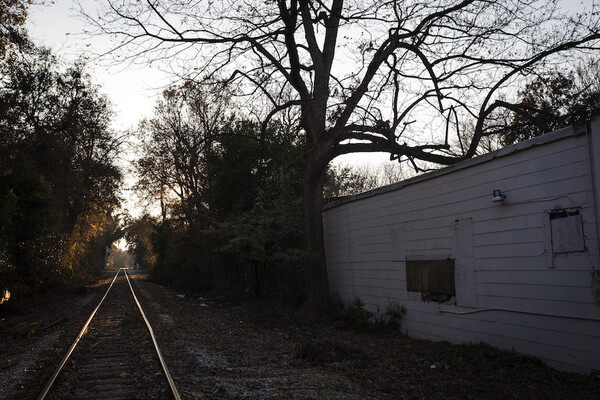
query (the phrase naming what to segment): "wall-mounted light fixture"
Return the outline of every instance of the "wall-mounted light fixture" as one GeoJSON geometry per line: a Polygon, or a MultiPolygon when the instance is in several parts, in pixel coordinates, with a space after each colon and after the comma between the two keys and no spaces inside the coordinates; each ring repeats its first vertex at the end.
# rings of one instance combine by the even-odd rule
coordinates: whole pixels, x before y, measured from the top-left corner
{"type": "Polygon", "coordinates": [[[493,190],[493,196],[492,201],[495,202],[500,202],[504,200],[505,196],[501,191],[500,189],[497,189],[493,190]]]}

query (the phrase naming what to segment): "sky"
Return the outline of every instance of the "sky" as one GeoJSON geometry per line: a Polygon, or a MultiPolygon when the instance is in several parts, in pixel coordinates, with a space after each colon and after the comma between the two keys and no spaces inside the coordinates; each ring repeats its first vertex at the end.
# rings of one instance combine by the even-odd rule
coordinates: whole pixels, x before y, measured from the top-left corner
{"type": "MultiPolygon", "coordinates": [[[[125,70],[123,66],[113,65],[104,65],[107,61],[95,61],[91,60],[93,80],[102,87],[102,92],[108,95],[114,106],[116,117],[114,121],[114,128],[125,129],[136,126],[141,118],[145,116],[150,116],[157,97],[170,80],[169,76],[149,67],[129,67],[125,70]]],[[[43,44],[53,50],[54,54],[66,60],[71,61],[92,49],[97,51],[107,49],[109,45],[107,38],[90,38],[83,34],[86,27],[73,10],[74,0],[54,0],[52,4],[31,6],[27,26],[30,35],[36,44],[43,44]]],[[[92,8],[97,0],[82,0],[83,5],[92,8]]]]}
{"type": "MultiPolygon", "coordinates": [[[[163,88],[167,86],[173,77],[150,66],[128,66],[111,65],[106,61],[91,60],[93,80],[102,87],[102,92],[108,95],[112,102],[116,113],[112,127],[119,130],[136,127],[142,118],[151,116],[154,105],[163,88]]],[[[89,51],[102,52],[110,47],[107,37],[90,38],[84,34],[86,26],[74,10],[76,0],[45,0],[46,5],[31,5],[27,27],[31,36],[36,44],[43,44],[52,49],[54,53],[66,60],[74,60],[81,54],[89,51]]],[[[337,162],[347,164],[378,164],[389,160],[389,156],[382,154],[371,154],[367,155],[348,155],[337,162]]],[[[594,0],[560,0],[563,7],[570,10],[583,10],[584,5],[589,10],[594,0]]],[[[98,4],[99,0],[78,0],[86,10],[93,10],[98,4]]]]}
{"type": "MultiPolygon", "coordinates": [[[[171,81],[171,77],[155,68],[141,66],[124,68],[116,65],[101,65],[101,62],[94,62],[93,75],[97,83],[101,85],[104,91],[111,99],[117,113],[114,124],[116,128],[127,128],[136,125],[142,117],[150,115],[157,97],[165,86],[171,81]]],[[[42,43],[51,48],[55,53],[68,60],[72,60],[91,49],[97,50],[108,49],[109,45],[107,38],[90,38],[83,34],[86,28],[85,23],[78,17],[73,9],[75,0],[47,0],[45,5],[31,5],[27,27],[36,44],[42,43]]],[[[563,7],[573,10],[582,9],[583,5],[589,7],[593,0],[560,0],[563,7]]],[[[80,0],[86,10],[92,10],[100,2],[97,0],[80,0]]]]}
{"type": "MultiPolygon", "coordinates": [[[[90,65],[93,81],[101,86],[101,91],[110,97],[116,115],[113,121],[113,128],[117,130],[135,129],[142,118],[151,116],[154,105],[162,90],[173,80],[173,76],[154,68],[138,66],[126,67],[109,64],[107,60],[92,60],[90,65]]],[[[34,5],[30,7],[27,28],[35,44],[48,46],[57,55],[66,61],[73,61],[82,54],[88,53],[92,50],[97,53],[110,48],[109,39],[100,37],[91,38],[83,33],[86,29],[86,25],[77,14],[74,8],[78,6],[74,0],[47,0],[45,5],[34,5]]],[[[348,155],[337,158],[336,164],[350,164],[372,168],[389,161],[389,155],[381,153],[374,154],[348,155]]],[[[124,209],[134,215],[140,215],[143,210],[138,206],[135,194],[130,188],[135,182],[135,177],[126,176],[123,194],[125,200],[124,209]]],[[[98,4],[99,0],[79,0],[85,10],[92,10],[98,4]]],[[[135,158],[134,152],[122,155],[125,161],[135,158]]]]}
{"type": "MultiPolygon", "coordinates": [[[[115,114],[112,127],[117,131],[132,130],[136,128],[140,120],[146,117],[151,117],[154,106],[163,89],[172,81],[172,77],[148,66],[132,66],[112,65],[106,60],[96,60],[92,58],[88,66],[94,83],[100,85],[100,91],[108,96],[112,104],[115,114]]],[[[99,37],[92,38],[85,34],[86,25],[75,12],[76,2],[72,0],[54,0],[45,5],[35,5],[31,6],[27,23],[28,32],[35,44],[49,47],[55,55],[68,62],[76,60],[82,54],[98,53],[110,49],[110,44],[107,38],[99,37]]],[[[124,201],[122,211],[127,212],[134,216],[139,216],[144,212],[132,187],[136,181],[135,177],[126,172],[122,192],[124,201]]],[[[130,161],[136,158],[135,150],[127,150],[119,156],[125,172],[130,161]]],[[[92,9],[99,2],[96,0],[80,0],[86,9],[92,9]]],[[[149,212],[154,213],[152,207],[149,212]]]]}

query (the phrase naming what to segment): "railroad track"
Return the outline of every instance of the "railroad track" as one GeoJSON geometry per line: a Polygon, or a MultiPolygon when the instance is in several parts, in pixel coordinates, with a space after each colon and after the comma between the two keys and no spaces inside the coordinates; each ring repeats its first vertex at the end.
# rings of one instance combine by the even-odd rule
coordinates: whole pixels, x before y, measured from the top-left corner
{"type": "Polygon", "coordinates": [[[52,399],[168,399],[181,399],[155,339],[153,331],[136,296],[125,269],[118,271],[102,299],[90,316],[76,339],[48,381],[37,400],[52,399]]]}

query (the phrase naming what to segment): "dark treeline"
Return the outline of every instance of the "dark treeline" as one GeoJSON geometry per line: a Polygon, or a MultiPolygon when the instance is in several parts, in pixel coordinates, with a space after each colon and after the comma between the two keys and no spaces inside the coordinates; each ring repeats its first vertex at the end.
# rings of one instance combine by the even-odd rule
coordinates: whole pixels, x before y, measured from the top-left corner
{"type": "Polygon", "coordinates": [[[154,279],[183,288],[197,290],[222,290],[295,302],[303,298],[302,245],[302,181],[304,149],[301,135],[292,119],[272,124],[266,131],[235,108],[226,94],[214,87],[208,88],[198,83],[188,82],[165,90],[156,107],[154,118],[142,122],[140,126],[140,157],[135,164],[139,177],[138,190],[141,195],[160,207],[159,217],[144,216],[130,222],[125,230],[138,262],[142,267],[151,268],[154,279]]]}
{"type": "MultiPolygon", "coordinates": [[[[156,218],[146,215],[128,222],[125,231],[138,263],[151,271],[155,280],[187,290],[224,290],[287,302],[300,302],[305,296],[303,261],[306,255],[302,245],[302,181],[305,152],[304,135],[299,131],[298,119],[291,117],[271,124],[263,134],[260,124],[252,121],[232,103],[229,96],[217,87],[189,81],[165,90],[155,109],[154,117],[140,123],[139,158],[134,166],[139,178],[137,190],[141,195],[161,209],[156,218]]],[[[598,64],[593,60],[574,71],[559,71],[534,79],[519,94],[514,110],[495,115],[491,123],[496,124],[495,146],[482,144],[480,152],[485,152],[590,118],[598,113],[598,64]]],[[[402,179],[401,169],[378,172],[378,178],[366,171],[349,167],[329,166],[324,191],[325,198],[354,194],[402,179]]]]}
{"type": "MultiPolygon", "coordinates": [[[[391,159],[409,161],[418,169],[417,161],[450,164],[482,152],[525,139],[598,114],[598,59],[572,72],[541,69],[526,84],[513,103],[499,99],[490,103],[504,79],[531,69],[539,57],[573,47],[592,48],[599,34],[567,36],[539,54],[509,55],[489,37],[488,21],[475,16],[506,12],[507,27],[517,20],[521,4],[497,8],[495,2],[464,2],[441,13],[435,4],[412,16],[420,28],[401,39],[397,36],[407,21],[383,22],[380,31],[394,33],[377,39],[380,51],[357,41],[356,50],[371,73],[361,76],[364,67],[336,79],[332,73],[334,51],[321,53],[314,39],[298,46],[293,35],[320,25],[322,9],[270,10],[271,4],[257,2],[276,17],[266,20],[254,5],[225,11],[206,27],[227,46],[203,60],[196,59],[213,84],[187,81],[164,90],[153,117],[140,123],[135,169],[139,178],[137,190],[159,210],[127,222],[122,230],[116,217],[121,171],[115,166],[120,141],[109,128],[111,113],[108,101],[92,83],[82,61],[66,66],[46,50],[31,45],[23,28],[30,2],[17,0],[0,9],[0,238],[0,290],[8,290],[18,299],[60,283],[84,279],[103,270],[105,250],[124,231],[138,263],[161,282],[194,290],[223,290],[300,303],[306,296],[314,306],[329,299],[321,220],[322,197],[355,193],[373,185],[365,176],[343,169],[331,169],[329,163],[339,155],[367,151],[389,152],[391,159]],[[450,123],[446,124],[446,142],[409,145],[400,142],[406,127],[414,123],[411,109],[420,103],[439,106],[439,118],[454,110],[460,151],[451,151],[447,140],[450,123]],[[227,85],[216,78],[238,53],[243,58],[247,51],[259,57],[248,73],[240,74],[227,85]],[[267,32],[259,47],[252,35],[233,35],[225,26],[238,26],[238,12],[248,12],[248,26],[267,32]],[[417,41],[416,73],[406,73],[396,62],[415,50],[401,44],[422,35],[417,41]],[[416,95],[416,101],[396,101],[412,79],[424,87],[436,86],[416,95]],[[505,66],[496,85],[487,73],[474,74],[470,71],[491,66],[505,66]],[[474,89],[490,94],[483,104],[460,101],[474,89]],[[439,50],[451,49],[445,29],[456,30],[456,56],[439,50]],[[483,58],[468,56],[469,51],[498,48],[498,52],[483,58]],[[471,16],[469,40],[463,41],[463,16],[471,16]],[[300,63],[294,49],[309,49],[310,56],[300,63]],[[380,106],[393,112],[393,121],[385,121],[380,106]],[[305,24],[288,23],[288,10],[299,21],[306,18],[305,24]],[[460,122],[456,110],[461,109],[470,117],[460,122]],[[436,63],[442,67],[438,78],[430,67],[436,63]],[[280,36],[283,24],[291,31],[280,36]]],[[[367,12],[397,12],[388,4],[368,6],[355,22],[367,31],[367,12]]],[[[326,23],[328,49],[335,49],[340,22],[338,16],[326,23]]],[[[500,43],[509,44],[524,37],[520,30],[498,30],[500,43]]],[[[525,7],[529,27],[552,17],[525,7]]],[[[123,3],[117,23],[125,16],[144,9],[123,3]]],[[[173,38],[151,37],[169,44],[189,40],[180,33],[173,38]]],[[[161,19],[172,10],[148,5],[161,19]]],[[[127,29],[118,28],[114,34],[127,36],[127,29]]],[[[191,41],[208,47],[203,37],[191,41]]],[[[530,48],[543,44],[533,37],[530,48]]],[[[547,42],[544,32],[531,32],[547,42]]],[[[152,34],[147,30],[134,37],[142,38],[152,34]]],[[[111,32],[104,19],[101,30],[111,32]]]]}
{"type": "MultiPolygon", "coordinates": [[[[152,118],[140,123],[135,169],[138,176],[138,193],[156,206],[159,212],[126,221],[124,230],[138,264],[150,271],[155,280],[188,290],[225,291],[296,303],[305,299],[305,286],[302,220],[302,180],[306,151],[297,116],[288,114],[265,129],[241,110],[221,88],[188,81],[165,90],[152,118]]],[[[39,293],[56,284],[84,280],[104,269],[105,249],[119,237],[121,230],[116,215],[121,174],[116,164],[120,141],[108,127],[112,114],[107,99],[94,87],[82,61],[66,66],[45,49],[26,46],[3,69],[0,94],[0,289],[9,290],[16,299],[39,293]]],[[[519,108],[542,110],[526,121],[518,112],[497,115],[499,145],[510,144],[590,117],[598,112],[598,65],[590,61],[587,68],[536,78],[519,95],[519,108]]],[[[331,167],[324,192],[326,197],[355,193],[377,186],[366,172],[331,167]]]]}
{"type": "Polygon", "coordinates": [[[121,179],[121,173],[115,163],[119,142],[109,128],[111,113],[108,101],[92,83],[82,61],[67,66],[45,49],[26,44],[9,62],[2,65],[2,78],[0,86],[0,289],[11,292],[11,302],[44,291],[54,285],[85,279],[103,269],[105,246],[113,242],[119,223],[113,213],[119,202],[117,194],[121,179]]]}

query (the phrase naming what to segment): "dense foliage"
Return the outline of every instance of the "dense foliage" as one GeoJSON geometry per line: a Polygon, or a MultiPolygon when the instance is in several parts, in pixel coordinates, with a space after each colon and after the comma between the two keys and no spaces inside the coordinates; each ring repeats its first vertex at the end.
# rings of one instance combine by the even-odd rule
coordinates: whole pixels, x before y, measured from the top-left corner
{"type": "MultiPolygon", "coordinates": [[[[156,279],[181,287],[208,290],[216,288],[248,293],[261,297],[269,296],[288,301],[297,301],[303,297],[302,261],[306,253],[302,246],[302,188],[304,153],[303,135],[279,123],[263,132],[260,126],[235,109],[229,97],[210,86],[209,92],[202,84],[189,81],[165,91],[156,108],[155,118],[141,123],[142,156],[137,163],[140,192],[160,204],[161,218],[152,218],[147,215],[129,223],[128,236],[141,265],[151,268],[156,279]]],[[[600,111],[598,70],[593,63],[590,68],[538,77],[519,91],[514,109],[528,112],[509,111],[489,118],[497,123],[497,145],[510,144],[589,118],[600,111]]],[[[323,193],[326,199],[354,194],[399,181],[407,176],[400,165],[391,163],[376,170],[337,165],[329,167],[323,193]]]]}
{"type": "Polygon", "coordinates": [[[490,0],[382,1],[331,0],[327,1],[281,0],[277,1],[167,2],[112,2],[89,19],[90,24],[116,40],[114,55],[128,60],[158,62],[191,79],[203,77],[234,92],[239,100],[258,110],[256,117],[265,126],[285,113],[296,113],[306,143],[303,172],[303,223],[307,295],[310,303],[318,307],[330,301],[322,222],[323,190],[328,164],[338,156],[361,152],[386,152],[393,159],[409,160],[417,169],[424,162],[448,165],[473,156],[482,137],[487,136],[487,118],[498,109],[511,107],[500,99],[528,75],[542,72],[576,54],[596,52],[600,43],[600,25],[596,6],[588,13],[581,6],[563,12],[557,0],[490,0]],[[462,123],[472,123],[474,132],[469,143],[461,143],[461,153],[451,147],[448,138],[462,123]]]}
{"type": "Polygon", "coordinates": [[[409,177],[409,172],[403,171],[403,165],[397,162],[390,162],[385,164],[375,165],[331,165],[327,172],[323,195],[325,199],[329,200],[344,196],[350,196],[395,183],[400,181],[409,177]]]}
{"type": "Polygon", "coordinates": [[[156,106],[154,118],[142,122],[140,129],[141,156],[136,163],[139,179],[138,188],[143,197],[152,200],[160,206],[160,218],[146,216],[129,222],[126,233],[140,265],[152,268],[155,279],[181,287],[208,290],[215,288],[248,293],[261,297],[267,295],[301,297],[302,284],[296,282],[301,270],[301,192],[303,152],[299,134],[290,131],[287,124],[274,124],[265,132],[230,103],[225,93],[190,81],[166,90],[156,106]]]}
{"type": "Polygon", "coordinates": [[[81,62],[65,67],[48,50],[30,47],[14,60],[0,87],[0,283],[16,297],[25,292],[36,293],[58,282],[88,276],[103,268],[105,246],[113,241],[118,222],[112,212],[119,203],[117,195],[121,174],[115,163],[119,143],[109,128],[111,113],[107,99],[97,91],[81,62]]]}
{"type": "Polygon", "coordinates": [[[17,50],[28,43],[27,35],[24,29],[24,25],[28,14],[28,8],[32,0],[2,0],[0,3],[0,69],[6,65],[2,63],[11,60],[18,54],[17,50]]]}

